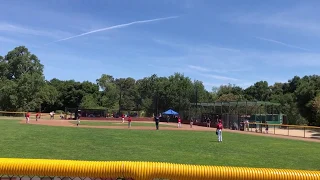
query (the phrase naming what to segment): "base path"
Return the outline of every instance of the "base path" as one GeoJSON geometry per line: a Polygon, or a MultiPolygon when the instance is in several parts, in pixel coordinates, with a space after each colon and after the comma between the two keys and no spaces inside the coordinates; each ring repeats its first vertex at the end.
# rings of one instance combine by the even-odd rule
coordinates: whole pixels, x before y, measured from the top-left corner
{"type": "MultiPolygon", "coordinates": [[[[32,120],[31,119],[29,124],[39,125],[56,126],[70,127],[79,128],[87,128],[118,129],[124,129],[145,130],[155,130],[155,125],[154,127],[150,126],[134,126],[134,122],[132,122],[132,126],[133,127],[129,128],[126,126],[95,126],[81,125],[81,123],[78,127],[76,124],[70,123],[73,121],[67,120],[43,120],[43,119],[38,121],[32,120]]],[[[268,133],[270,134],[260,133],[250,132],[233,130],[225,129],[224,132],[236,133],[252,135],[261,136],[266,136],[270,137],[287,139],[300,140],[307,141],[316,142],[320,143],[320,139],[318,139],[307,137],[306,138],[300,137],[291,136],[275,134],[268,133]]],[[[177,127],[177,123],[169,123],[169,124],[176,125],[176,126],[168,127],[160,127],[159,130],[167,130],[188,131],[209,131],[213,133],[215,132],[215,128],[209,128],[200,126],[196,126],[194,125],[192,129],[188,124],[182,124],[182,128],[177,128],[177,127]]],[[[164,125],[168,124],[168,123],[161,122],[160,121],[160,125],[162,124],[164,125]]],[[[25,125],[25,120],[22,120],[21,123],[25,125]]],[[[106,122],[115,122],[113,121],[103,121],[106,122]]],[[[84,120],[80,121],[84,123],[84,120]]],[[[150,122],[144,122],[147,123],[152,123],[150,122]]],[[[141,121],[138,123],[142,123],[141,121]]],[[[92,122],[92,120],[89,121],[92,122]]],[[[102,121],[97,121],[100,122],[102,121]]]]}

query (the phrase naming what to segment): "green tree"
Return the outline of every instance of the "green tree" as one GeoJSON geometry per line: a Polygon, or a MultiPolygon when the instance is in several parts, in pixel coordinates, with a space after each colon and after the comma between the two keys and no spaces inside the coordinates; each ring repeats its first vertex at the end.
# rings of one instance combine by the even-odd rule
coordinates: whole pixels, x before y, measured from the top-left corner
{"type": "Polygon", "coordinates": [[[100,78],[96,80],[97,83],[102,91],[101,94],[100,101],[100,105],[108,109],[115,109],[115,107],[119,97],[119,93],[113,77],[114,76],[103,74],[100,78]]]}
{"type": "Polygon", "coordinates": [[[319,126],[320,124],[320,94],[318,94],[314,99],[312,102],[312,108],[315,120],[315,124],[319,126]]]}
{"type": "Polygon", "coordinates": [[[245,98],[249,100],[266,101],[268,101],[270,98],[271,91],[268,85],[268,82],[264,81],[258,81],[260,82],[256,82],[253,86],[248,87],[245,91],[245,98]]]}
{"type": "Polygon", "coordinates": [[[190,97],[194,92],[194,88],[193,83],[189,77],[184,76],[184,75],[179,73],[175,73],[175,74],[168,77],[169,84],[167,89],[169,103],[168,104],[170,107],[176,109],[177,111],[181,111],[186,110],[190,107],[190,103],[191,101],[190,97]]]}
{"type": "Polygon", "coordinates": [[[315,75],[313,76],[305,76],[301,79],[300,80],[296,90],[294,94],[295,94],[299,110],[300,113],[302,117],[306,118],[308,120],[309,124],[316,124],[316,119],[314,115],[313,114],[312,103],[314,99],[320,92],[320,77],[315,75]]]}
{"type": "Polygon", "coordinates": [[[227,94],[223,94],[216,100],[219,102],[226,102],[237,101],[241,101],[240,97],[236,95],[232,94],[234,93],[229,93],[227,94]]]}
{"type": "Polygon", "coordinates": [[[95,95],[90,94],[86,94],[82,99],[82,101],[80,105],[80,108],[89,109],[98,109],[100,108],[98,104],[97,103],[97,99],[93,96],[95,95]]]}
{"type": "Polygon", "coordinates": [[[210,99],[210,93],[208,93],[204,86],[202,81],[198,81],[198,80],[193,82],[193,87],[194,91],[192,93],[191,91],[190,98],[191,102],[195,103],[196,101],[196,97],[198,102],[208,102],[212,101],[210,99]]]}
{"type": "Polygon", "coordinates": [[[222,85],[218,88],[213,89],[215,93],[215,100],[221,102],[226,101],[224,102],[233,101],[240,101],[244,100],[244,90],[240,87],[235,85],[229,84],[227,85],[222,85]]]}
{"type": "Polygon", "coordinates": [[[2,79],[0,82],[0,109],[3,110],[12,111],[16,111],[19,109],[18,102],[19,100],[17,96],[17,83],[16,83],[13,81],[6,79],[2,79]]]}
{"type": "Polygon", "coordinates": [[[16,79],[20,79],[24,74],[28,74],[28,73],[32,74],[36,74],[43,75],[43,66],[40,62],[36,55],[30,53],[27,48],[23,46],[18,46],[20,47],[17,47],[13,50],[9,52],[8,53],[5,57],[4,60],[7,64],[7,70],[5,76],[10,80],[16,79]]]}
{"type": "Polygon", "coordinates": [[[45,84],[45,80],[43,74],[43,66],[40,61],[35,55],[30,53],[27,48],[23,46],[19,46],[14,49],[7,54],[4,58],[2,57],[0,58],[1,80],[3,86],[0,91],[1,95],[1,99],[2,109],[7,110],[19,110],[23,111],[32,110],[40,106],[43,101],[40,94],[42,89],[45,84]]]}

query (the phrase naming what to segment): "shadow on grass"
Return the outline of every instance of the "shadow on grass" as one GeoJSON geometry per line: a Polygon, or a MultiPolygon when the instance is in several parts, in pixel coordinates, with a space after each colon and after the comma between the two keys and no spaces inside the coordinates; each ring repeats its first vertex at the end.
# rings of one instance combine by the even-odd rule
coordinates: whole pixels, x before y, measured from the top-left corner
{"type": "Polygon", "coordinates": [[[219,143],[218,140],[210,140],[209,143],[219,143]]]}

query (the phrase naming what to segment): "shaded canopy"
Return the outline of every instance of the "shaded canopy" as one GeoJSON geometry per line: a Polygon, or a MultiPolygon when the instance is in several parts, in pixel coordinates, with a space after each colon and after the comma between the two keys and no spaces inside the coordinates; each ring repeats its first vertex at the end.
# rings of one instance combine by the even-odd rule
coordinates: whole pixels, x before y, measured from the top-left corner
{"type": "Polygon", "coordinates": [[[180,114],[171,109],[170,109],[166,111],[162,114],[167,115],[176,115],[180,114]]]}

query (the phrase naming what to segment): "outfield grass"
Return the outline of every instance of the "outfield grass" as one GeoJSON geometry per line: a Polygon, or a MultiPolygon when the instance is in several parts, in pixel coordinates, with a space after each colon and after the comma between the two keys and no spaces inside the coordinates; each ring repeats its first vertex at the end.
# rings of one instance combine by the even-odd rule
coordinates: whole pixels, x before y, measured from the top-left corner
{"type": "MultiPolygon", "coordinates": [[[[106,122],[90,121],[82,121],[81,120],[80,125],[97,126],[128,126],[128,122],[123,123],[119,122],[106,122]]],[[[136,122],[132,122],[131,126],[135,126],[152,127],[150,126],[155,127],[155,123],[150,123],[136,122]]],[[[175,125],[165,124],[159,124],[160,127],[176,127],[175,125]]],[[[77,124],[77,122],[75,121],[69,121],[73,124],[77,124]]]]}
{"type": "Polygon", "coordinates": [[[120,160],[143,161],[151,161],[211,165],[281,168],[319,170],[320,159],[319,155],[320,143],[308,142],[240,134],[227,133],[223,133],[224,143],[217,143],[215,132],[178,131],[134,130],[97,129],[89,128],[61,127],[54,127],[37,125],[19,124],[19,121],[9,120],[0,120],[0,129],[1,133],[0,144],[2,145],[0,149],[0,157],[11,158],[32,158],[86,160],[120,160]]]}

